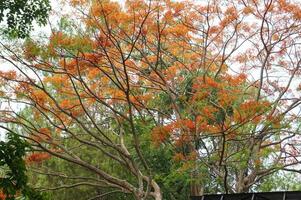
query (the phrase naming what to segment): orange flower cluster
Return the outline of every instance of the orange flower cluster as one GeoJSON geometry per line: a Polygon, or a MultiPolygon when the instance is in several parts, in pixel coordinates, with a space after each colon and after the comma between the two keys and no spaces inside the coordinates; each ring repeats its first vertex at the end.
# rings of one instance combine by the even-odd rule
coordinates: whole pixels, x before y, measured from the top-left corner
{"type": "Polygon", "coordinates": [[[34,101],[41,105],[45,104],[47,102],[48,98],[48,96],[44,91],[40,90],[36,90],[32,91],[32,93],[33,99],[36,100],[34,101]]]}
{"type": "Polygon", "coordinates": [[[170,123],[164,127],[169,131],[169,132],[176,129],[188,130],[189,131],[194,131],[196,127],[195,124],[195,122],[189,119],[180,119],[174,122],[170,123]]]}
{"type": "Polygon", "coordinates": [[[257,101],[253,100],[252,102],[251,100],[249,101],[243,102],[239,107],[234,113],[234,120],[237,122],[241,122],[249,120],[255,123],[259,123],[263,117],[264,112],[269,109],[270,105],[271,104],[267,101],[257,101]]]}
{"type": "Polygon", "coordinates": [[[169,133],[168,129],[165,128],[167,127],[165,127],[159,126],[161,127],[157,127],[153,128],[152,133],[152,140],[155,145],[160,145],[168,138],[170,133],[169,133]]]}
{"type": "Polygon", "coordinates": [[[0,78],[6,79],[7,80],[15,80],[17,76],[17,75],[16,71],[12,70],[8,71],[5,71],[7,72],[1,71],[0,72],[0,78]]]}
{"type": "Polygon", "coordinates": [[[196,159],[200,156],[199,155],[197,151],[193,151],[191,152],[187,155],[185,155],[181,152],[175,153],[174,157],[173,155],[173,160],[177,162],[186,161],[193,161],[198,160],[196,159]]]}
{"type": "Polygon", "coordinates": [[[40,153],[33,153],[27,156],[25,160],[27,164],[28,163],[40,163],[45,160],[49,159],[51,156],[51,155],[47,153],[42,152],[40,153]]]}
{"type": "Polygon", "coordinates": [[[51,131],[47,128],[41,128],[39,129],[37,134],[31,136],[31,138],[35,140],[40,142],[43,141],[50,140],[52,136],[51,135],[51,131]]]}
{"type": "Polygon", "coordinates": [[[6,195],[0,190],[0,200],[5,200],[6,199],[6,195]]]}
{"type": "Polygon", "coordinates": [[[279,9],[282,10],[283,10],[288,13],[291,13],[296,20],[301,20],[301,10],[300,5],[296,4],[290,3],[286,0],[280,0],[278,1],[279,5],[279,9]]]}

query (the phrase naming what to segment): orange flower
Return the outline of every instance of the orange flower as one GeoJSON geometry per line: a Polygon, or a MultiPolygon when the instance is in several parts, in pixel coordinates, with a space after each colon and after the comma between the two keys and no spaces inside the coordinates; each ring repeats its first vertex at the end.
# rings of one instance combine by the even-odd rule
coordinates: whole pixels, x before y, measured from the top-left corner
{"type": "Polygon", "coordinates": [[[16,71],[12,70],[6,72],[0,71],[0,77],[4,77],[2,78],[10,80],[15,80],[17,76],[16,71]]]}
{"type": "Polygon", "coordinates": [[[43,153],[33,153],[26,157],[26,163],[39,163],[50,158],[51,155],[47,153],[41,152],[43,153]]]}
{"type": "Polygon", "coordinates": [[[64,109],[70,109],[72,106],[72,104],[70,100],[66,99],[65,99],[61,101],[60,106],[64,109]]]}
{"type": "Polygon", "coordinates": [[[169,133],[164,127],[160,126],[161,127],[157,127],[153,128],[152,133],[152,140],[156,145],[160,145],[162,143],[168,138],[169,134],[169,133]]]}
{"type": "Polygon", "coordinates": [[[250,6],[246,6],[243,10],[244,15],[245,14],[249,14],[253,12],[253,10],[250,6]]]}
{"type": "Polygon", "coordinates": [[[206,77],[206,84],[210,86],[210,87],[217,88],[218,88],[219,84],[213,79],[209,77],[206,77]]]}
{"type": "Polygon", "coordinates": [[[95,68],[91,69],[90,68],[88,75],[86,76],[90,79],[93,79],[97,77],[100,73],[99,69],[95,68]]]}
{"type": "Polygon", "coordinates": [[[179,162],[185,160],[185,156],[181,153],[177,153],[173,156],[173,160],[177,162],[179,162]]]}
{"type": "Polygon", "coordinates": [[[4,194],[2,190],[0,190],[0,200],[5,200],[6,199],[6,195],[4,194]]]}
{"type": "Polygon", "coordinates": [[[184,125],[184,129],[186,127],[191,131],[195,130],[195,122],[189,119],[184,119],[186,120],[181,120],[180,122],[183,127],[184,125]]]}
{"type": "Polygon", "coordinates": [[[48,97],[48,96],[44,91],[40,90],[37,90],[33,91],[33,99],[39,104],[43,105],[46,101],[48,97]]]}

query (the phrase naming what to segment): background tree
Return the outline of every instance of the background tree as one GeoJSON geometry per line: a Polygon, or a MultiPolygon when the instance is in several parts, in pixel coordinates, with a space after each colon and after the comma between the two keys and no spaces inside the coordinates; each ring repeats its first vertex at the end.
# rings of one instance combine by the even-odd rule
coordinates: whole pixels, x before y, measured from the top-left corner
{"type": "MultiPolygon", "coordinates": [[[[95,194],[95,198],[116,193],[137,199],[163,199],[162,193],[169,192],[166,198],[180,198],[189,184],[191,196],[211,192],[247,192],[265,177],[281,170],[291,170],[300,163],[299,130],[299,109],[300,99],[298,81],[300,70],[300,8],[298,4],[284,1],[211,1],[198,5],[188,2],[154,1],[128,1],[121,7],[117,2],[104,1],[70,1],[74,9],[70,17],[71,25],[67,31],[54,31],[48,41],[26,41],[21,50],[15,46],[2,45],[5,51],[1,52],[1,58],[11,63],[18,71],[2,72],[2,98],[7,106],[2,108],[1,126],[7,129],[6,124],[14,123],[20,128],[12,131],[30,141],[35,151],[27,157],[29,161],[38,162],[49,159],[61,159],[84,170],[83,176],[75,176],[68,170],[64,176],[70,182],[56,188],[84,186],[98,189],[101,193],[95,194]],[[13,104],[24,104],[31,114],[27,115],[13,108],[13,104]],[[169,196],[174,190],[169,186],[177,186],[175,196],[169,196]],[[166,154],[158,158],[160,151],[166,154]],[[89,152],[93,155],[96,159],[89,157],[89,152]]],[[[40,170],[41,174],[60,176],[59,172],[40,170]]]]}
{"type": "Polygon", "coordinates": [[[27,37],[32,28],[35,21],[38,25],[46,25],[47,21],[48,14],[50,10],[50,4],[48,0],[9,0],[5,1],[0,1],[0,23],[1,21],[3,26],[2,31],[7,34],[13,37],[17,37],[22,38],[27,37]]]}
{"type": "Polygon", "coordinates": [[[0,179],[0,200],[13,200],[21,196],[25,199],[35,199],[40,200],[44,199],[42,195],[31,188],[27,185],[28,179],[26,174],[26,170],[25,163],[23,157],[25,156],[26,150],[29,147],[26,142],[21,139],[15,134],[10,134],[8,137],[8,141],[5,142],[3,141],[0,142],[0,166],[4,173],[2,175],[0,179]]]}

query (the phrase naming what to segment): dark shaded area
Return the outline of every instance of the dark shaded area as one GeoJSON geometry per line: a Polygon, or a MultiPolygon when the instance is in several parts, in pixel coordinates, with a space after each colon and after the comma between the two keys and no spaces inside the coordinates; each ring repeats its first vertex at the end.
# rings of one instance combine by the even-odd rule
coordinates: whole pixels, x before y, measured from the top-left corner
{"type": "Polygon", "coordinates": [[[269,192],[255,193],[251,193],[231,194],[227,194],[211,195],[207,195],[196,197],[191,197],[191,200],[301,200],[301,191],[292,191],[290,192],[286,191],[284,192],[269,192]]]}

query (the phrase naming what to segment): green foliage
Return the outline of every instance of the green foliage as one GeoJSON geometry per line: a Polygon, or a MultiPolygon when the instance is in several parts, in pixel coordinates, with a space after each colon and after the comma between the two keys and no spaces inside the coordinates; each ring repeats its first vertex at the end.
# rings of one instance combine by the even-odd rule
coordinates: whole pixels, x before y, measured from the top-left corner
{"type": "Polygon", "coordinates": [[[300,191],[301,189],[300,177],[299,176],[292,172],[286,172],[280,171],[272,175],[266,177],[259,183],[253,188],[253,190],[258,191],[264,192],[273,191],[300,191]]]}
{"type": "Polygon", "coordinates": [[[43,200],[42,195],[31,188],[27,185],[28,179],[26,173],[26,167],[23,158],[26,154],[26,150],[28,147],[27,143],[15,134],[8,134],[8,142],[0,141],[0,168],[7,168],[5,176],[1,177],[0,182],[0,187],[5,195],[7,196],[6,200],[14,200],[18,192],[21,192],[25,199],[43,200]]]}
{"type": "Polygon", "coordinates": [[[159,146],[155,146],[152,142],[149,134],[154,125],[150,119],[148,121],[147,119],[144,121],[136,120],[135,123],[137,128],[140,135],[141,142],[140,146],[144,156],[147,161],[150,168],[153,173],[155,181],[160,185],[163,195],[163,199],[167,200],[171,200],[175,199],[180,200],[185,200],[189,198],[189,182],[190,176],[189,171],[182,170],[184,171],[178,170],[182,163],[175,162],[173,159],[174,151],[170,145],[159,146]]]}
{"type": "Polygon", "coordinates": [[[0,1],[0,22],[5,22],[6,25],[4,29],[4,33],[8,34],[9,36],[14,37],[25,38],[33,28],[33,23],[36,22],[40,25],[45,25],[47,21],[48,13],[50,10],[50,5],[49,0],[6,0],[4,1],[0,1]]]}
{"type": "MultiPolygon", "coordinates": [[[[101,178],[96,176],[88,170],[87,170],[58,158],[53,157],[43,162],[35,164],[34,163],[32,167],[43,169],[47,169],[47,172],[53,175],[47,175],[34,172],[28,172],[29,182],[36,187],[46,188],[50,189],[55,188],[62,186],[66,186],[71,185],[84,181],[86,179],[94,179],[101,180],[101,178]],[[83,179],[79,178],[83,176],[83,179]]],[[[113,190],[110,188],[104,188],[93,186],[79,185],[81,186],[66,188],[61,188],[54,190],[50,190],[46,192],[50,199],[68,200],[72,199],[76,199],[80,196],[81,199],[88,199],[93,197],[113,190]]],[[[81,148],[80,151],[80,157],[98,167],[106,169],[111,173],[115,175],[115,174],[121,177],[130,177],[122,167],[117,165],[108,159],[104,159],[103,155],[92,148],[81,148]]],[[[131,195],[119,193],[114,193],[103,198],[105,200],[114,199],[119,200],[128,199],[130,200],[131,195]]],[[[76,145],[76,141],[70,140],[65,142],[67,147],[69,142],[76,145]]]]}

